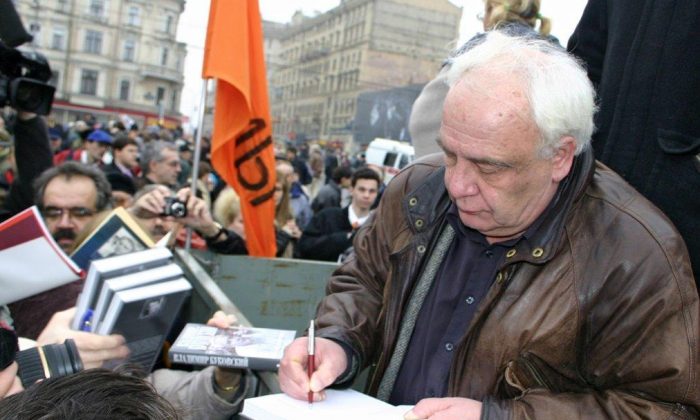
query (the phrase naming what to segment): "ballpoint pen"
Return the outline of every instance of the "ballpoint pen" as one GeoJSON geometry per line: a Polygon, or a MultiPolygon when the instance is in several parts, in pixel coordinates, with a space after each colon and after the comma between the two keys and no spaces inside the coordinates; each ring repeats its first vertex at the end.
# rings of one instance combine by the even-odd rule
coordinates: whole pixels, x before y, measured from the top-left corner
{"type": "MultiPolygon", "coordinates": [[[[307,369],[309,380],[310,381],[313,373],[315,369],[315,330],[314,321],[313,318],[310,322],[308,333],[308,349],[307,369]]],[[[309,387],[308,396],[307,398],[310,405],[313,401],[313,392],[309,387]]]]}

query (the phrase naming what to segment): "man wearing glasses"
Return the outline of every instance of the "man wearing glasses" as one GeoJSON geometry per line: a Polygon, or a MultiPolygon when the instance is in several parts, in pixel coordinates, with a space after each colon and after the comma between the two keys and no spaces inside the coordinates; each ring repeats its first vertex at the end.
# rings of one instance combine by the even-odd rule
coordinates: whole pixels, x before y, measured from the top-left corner
{"type": "MultiPolygon", "coordinates": [[[[76,239],[84,229],[92,223],[97,213],[111,208],[110,196],[111,188],[105,176],[100,169],[72,161],[52,167],[41,174],[35,181],[35,204],[40,209],[50,233],[65,252],[70,253],[76,245],[76,239]]],[[[35,339],[55,312],[66,309],[66,302],[73,302],[82,289],[82,281],[77,281],[19,301],[9,305],[12,315],[16,322],[17,331],[20,336],[35,339]],[[22,320],[31,320],[31,322],[18,322],[22,320]]]]}

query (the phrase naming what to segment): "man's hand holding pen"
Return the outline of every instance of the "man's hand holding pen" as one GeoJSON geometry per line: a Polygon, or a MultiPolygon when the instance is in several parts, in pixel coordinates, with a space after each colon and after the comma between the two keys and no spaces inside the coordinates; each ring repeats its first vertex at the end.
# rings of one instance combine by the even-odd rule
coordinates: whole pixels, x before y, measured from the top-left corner
{"type": "Polygon", "coordinates": [[[292,342],[285,350],[278,373],[280,386],[283,392],[292,397],[301,400],[308,400],[309,391],[313,392],[313,401],[322,401],[325,397],[324,390],[334,382],[338,376],[344,372],[347,366],[346,354],[340,345],[330,340],[318,337],[315,338],[314,355],[315,367],[310,378],[308,373],[309,349],[309,342],[307,337],[301,337],[292,342]]]}

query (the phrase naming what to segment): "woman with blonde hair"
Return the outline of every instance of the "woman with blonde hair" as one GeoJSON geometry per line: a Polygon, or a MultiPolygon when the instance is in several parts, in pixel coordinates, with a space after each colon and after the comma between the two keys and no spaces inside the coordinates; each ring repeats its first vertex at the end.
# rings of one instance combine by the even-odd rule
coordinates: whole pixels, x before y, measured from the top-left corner
{"type": "MultiPolygon", "coordinates": [[[[415,151],[415,157],[417,158],[433,153],[442,152],[435,141],[439,136],[439,131],[442,115],[444,99],[447,93],[446,75],[451,66],[452,60],[483,41],[485,34],[481,33],[472,38],[451,54],[445,61],[439,74],[425,86],[413,105],[409,121],[409,131],[415,151]]],[[[479,15],[485,31],[496,29],[502,30],[512,36],[536,38],[543,38],[557,45],[559,40],[550,35],[551,21],[539,14],[541,0],[484,0],[484,13],[479,15]]]]}
{"type": "Polygon", "coordinates": [[[540,0],[486,0],[484,16],[483,20],[484,30],[487,31],[500,26],[505,23],[520,23],[535,29],[539,20],[539,26],[537,30],[541,36],[546,36],[550,35],[551,27],[551,20],[539,14],[540,6],[540,0]]]}

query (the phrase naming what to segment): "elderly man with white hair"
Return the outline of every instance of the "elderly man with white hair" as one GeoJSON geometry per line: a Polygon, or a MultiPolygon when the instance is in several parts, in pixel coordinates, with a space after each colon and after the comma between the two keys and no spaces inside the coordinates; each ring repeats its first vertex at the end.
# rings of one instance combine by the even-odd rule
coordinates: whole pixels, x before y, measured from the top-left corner
{"type": "Polygon", "coordinates": [[[327,294],[318,307],[316,322],[316,369],[310,379],[305,371],[307,338],[298,338],[286,351],[279,372],[281,388],[294,398],[322,400],[326,386],[347,387],[363,367],[374,367],[367,392],[393,404],[416,404],[406,419],[551,418],[696,418],[700,413],[698,300],[685,244],[669,220],[614,172],[593,160],[589,142],[593,130],[594,92],[583,68],[563,50],[545,41],[517,38],[493,31],[481,43],[455,59],[448,76],[450,89],[445,101],[439,143],[444,153],[426,157],[401,172],[389,185],[375,214],[359,231],[354,241],[355,254],[329,278],[327,294]]]}

